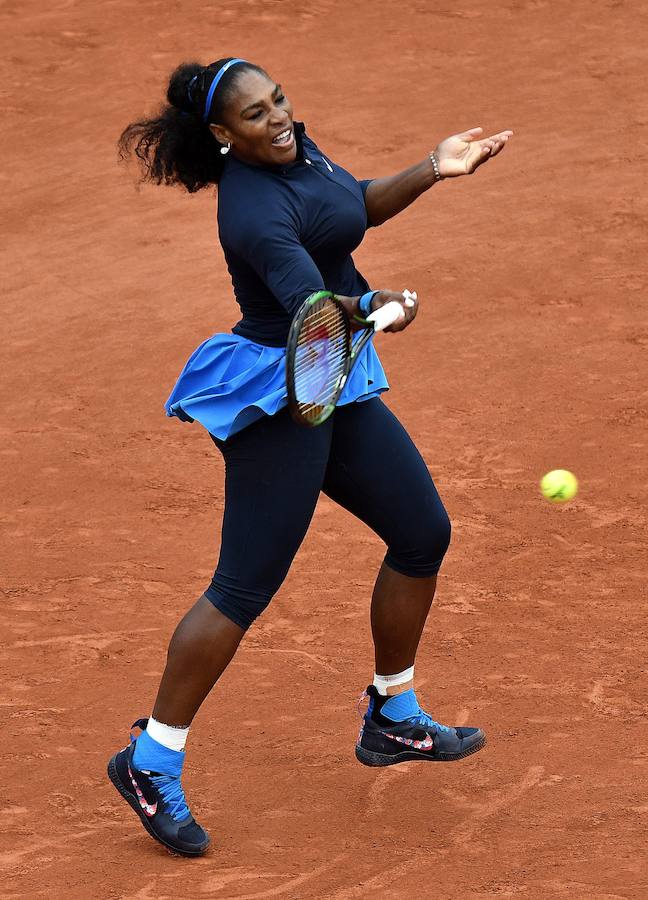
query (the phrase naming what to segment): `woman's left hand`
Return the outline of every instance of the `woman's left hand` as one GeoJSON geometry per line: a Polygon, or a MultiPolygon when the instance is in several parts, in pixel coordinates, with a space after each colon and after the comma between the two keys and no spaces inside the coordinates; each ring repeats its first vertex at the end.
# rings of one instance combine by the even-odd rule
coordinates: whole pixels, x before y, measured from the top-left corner
{"type": "Polygon", "coordinates": [[[479,166],[499,153],[504,147],[513,133],[510,129],[486,138],[479,138],[483,132],[482,128],[477,127],[462,133],[448,137],[439,144],[435,151],[438,162],[441,178],[449,178],[473,173],[479,166]]]}

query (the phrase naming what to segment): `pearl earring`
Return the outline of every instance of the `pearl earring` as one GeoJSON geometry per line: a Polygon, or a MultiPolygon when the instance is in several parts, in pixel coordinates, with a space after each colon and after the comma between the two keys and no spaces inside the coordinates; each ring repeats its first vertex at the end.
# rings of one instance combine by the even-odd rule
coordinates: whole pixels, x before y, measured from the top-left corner
{"type": "Polygon", "coordinates": [[[220,149],[220,153],[224,155],[228,153],[230,151],[231,147],[231,142],[228,142],[226,146],[222,146],[220,149]]]}

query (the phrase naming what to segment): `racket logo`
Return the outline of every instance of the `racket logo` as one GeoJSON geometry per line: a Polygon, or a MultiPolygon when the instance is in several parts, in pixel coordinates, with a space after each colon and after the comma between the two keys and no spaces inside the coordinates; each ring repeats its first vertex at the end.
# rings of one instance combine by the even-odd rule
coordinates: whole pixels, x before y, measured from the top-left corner
{"type": "Polygon", "coordinates": [[[329,333],[328,329],[324,323],[317,322],[307,323],[307,324],[304,330],[304,335],[303,340],[310,342],[325,341],[329,339],[329,333]]]}

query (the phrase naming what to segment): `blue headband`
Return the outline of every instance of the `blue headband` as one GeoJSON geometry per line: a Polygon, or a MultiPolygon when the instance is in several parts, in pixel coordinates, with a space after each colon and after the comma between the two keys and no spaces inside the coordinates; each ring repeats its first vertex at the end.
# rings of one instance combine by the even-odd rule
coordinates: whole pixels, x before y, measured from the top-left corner
{"type": "Polygon", "coordinates": [[[213,97],[217,86],[223,76],[229,68],[238,63],[245,63],[246,61],[238,57],[227,62],[219,69],[210,86],[205,102],[205,107],[203,115],[203,121],[208,123],[213,97]]]}

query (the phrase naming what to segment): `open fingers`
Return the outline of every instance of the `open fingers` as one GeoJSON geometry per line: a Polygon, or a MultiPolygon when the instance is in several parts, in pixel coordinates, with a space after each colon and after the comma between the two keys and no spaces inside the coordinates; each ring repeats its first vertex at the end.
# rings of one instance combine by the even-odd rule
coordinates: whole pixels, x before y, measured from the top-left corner
{"type": "Polygon", "coordinates": [[[491,144],[490,156],[494,156],[501,151],[513,134],[513,131],[505,131],[498,134],[494,135],[487,139],[491,144]]]}
{"type": "Polygon", "coordinates": [[[494,142],[490,139],[486,139],[474,143],[470,149],[468,154],[467,161],[471,171],[475,168],[480,165],[493,154],[495,147],[494,142]]]}
{"type": "Polygon", "coordinates": [[[478,147],[478,155],[474,158],[473,163],[472,171],[487,160],[497,155],[504,147],[513,133],[509,131],[507,131],[476,142],[476,147],[478,147]]]}
{"type": "Polygon", "coordinates": [[[457,137],[466,142],[471,142],[477,139],[483,132],[483,128],[479,127],[475,127],[457,135],[457,137]]]}
{"type": "Polygon", "coordinates": [[[476,169],[497,153],[499,151],[494,143],[489,140],[484,140],[474,145],[466,161],[466,169],[469,174],[473,173],[476,169]]]}

